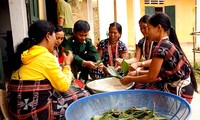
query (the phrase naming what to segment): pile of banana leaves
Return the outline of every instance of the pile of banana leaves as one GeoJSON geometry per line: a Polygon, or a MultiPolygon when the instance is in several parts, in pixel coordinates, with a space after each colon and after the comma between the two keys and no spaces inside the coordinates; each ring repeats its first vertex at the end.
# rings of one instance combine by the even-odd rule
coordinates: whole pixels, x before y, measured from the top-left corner
{"type": "Polygon", "coordinates": [[[132,107],[127,110],[121,111],[115,109],[111,110],[110,110],[106,112],[101,115],[95,115],[90,119],[93,120],[166,120],[168,119],[159,116],[155,114],[156,113],[152,110],[148,110],[146,107],[140,108],[132,107]]]}

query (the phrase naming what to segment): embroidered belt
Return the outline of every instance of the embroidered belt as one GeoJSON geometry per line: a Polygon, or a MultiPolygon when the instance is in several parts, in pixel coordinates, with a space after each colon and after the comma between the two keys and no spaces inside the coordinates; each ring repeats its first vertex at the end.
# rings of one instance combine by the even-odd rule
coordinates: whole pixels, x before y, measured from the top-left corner
{"type": "Polygon", "coordinates": [[[188,78],[184,80],[180,80],[170,83],[166,83],[164,84],[164,88],[168,93],[169,91],[167,87],[167,85],[171,85],[169,86],[177,88],[176,89],[176,94],[179,96],[181,96],[181,89],[186,86],[190,84],[191,82],[190,75],[188,78]]]}
{"type": "Polygon", "coordinates": [[[10,91],[19,92],[27,92],[36,91],[40,91],[51,90],[52,88],[50,84],[42,84],[35,86],[37,85],[26,85],[22,84],[24,85],[19,87],[18,83],[17,85],[11,84],[10,85],[9,83],[8,88],[10,91]]]}

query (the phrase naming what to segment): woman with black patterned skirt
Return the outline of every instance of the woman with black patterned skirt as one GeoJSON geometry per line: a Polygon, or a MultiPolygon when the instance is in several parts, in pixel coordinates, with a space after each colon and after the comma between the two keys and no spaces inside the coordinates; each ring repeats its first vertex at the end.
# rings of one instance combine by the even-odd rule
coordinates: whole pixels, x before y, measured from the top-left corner
{"type": "Polygon", "coordinates": [[[158,43],[156,47],[154,49],[152,57],[152,61],[149,67],[149,70],[143,71],[144,70],[136,71],[136,76],[125,76],[125,77],[121,79],[122,84],[127,84],[131,82],[146,83],[151,83],[157,81],[157,86],[154,86],[154,89],[158,89],[162,87],[163,87],[165,91],[176,94],[177,95],[183,98],[184,98],[190,103],[192,102],[194,90],[195,91],[197,92],[197,85],[196,80],[194,76],[192,68],[179,43],[176,34],[175,30],[171,27],[171,23],[169,17],[164,13],[159,12],[152,15],[148,21],[148,25],[149,35],[151,39],[157,41],[158,43]],[[157,78],[162,78],[159,80],[155,79],[157,78]]]}

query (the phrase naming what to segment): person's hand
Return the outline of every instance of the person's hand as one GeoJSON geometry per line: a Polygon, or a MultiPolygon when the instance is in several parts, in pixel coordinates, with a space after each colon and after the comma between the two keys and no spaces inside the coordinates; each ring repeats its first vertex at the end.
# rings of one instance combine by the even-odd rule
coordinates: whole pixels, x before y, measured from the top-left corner
{"type": "Polygon", "coordinates": [[[132,82],[131,79],[131,77],[130,76],[126,76],[124,77],[119,81],[124,85],[126,85],[132,82]]]}
{"type": "Polygon", "coordinates": [[[115,60],[117,66],[121,66],[121,64],[123,60],[124,59],[118,58],[116,59],[115,60]]]}
{"type": "Polygon", "coordinates": [[[52,53],[55,57],[57,54],[57,52],[55,48],[52,52],[52,53]]]}
{"type": "Polygon", "coordinates": [[[136,63],[131,64],[129,70],[130,71],[135,71],[138,67],[137,61],[136,63]]]}
{"type": "Polygon", "coordinates": [[[109,73],[106,66],[103,67],[103,72],[107,75],[109,75],[109,73]]]}
{"type": "Polygon", "coordinates": [[[126,75],[129,76],[137,76],[137,71],[135,70],[136,71],[131,71],[126,75]]]}
{"type": "Polygon", "coordinates": [[[117,72],[120,68],[121,70],[121,66],[117,66],[116,68],[115,66],[115,68],[117,72]]]}
{"type": "Polygon", "coordinates": [[[96,62],[90,61],[85,61],[84,59],[83,63],[83,67],[84,66],[90,69],[96,69],[97,67],[95,63],[96,62]]]}
{"type": "Polygon", "coordinates": [[[102,63],[101,63],[97,65],[97,69],[98,68],[103,71],[104,64],[102,63]]]}
{"type": "Polygon", "coordinates": [[[63,63],[64,67],[66,65],[70,65],[72,63],[73,59],[73,53],[70,51],[68,51],[67,54],[63,52],[64,59],[63,63]]]}

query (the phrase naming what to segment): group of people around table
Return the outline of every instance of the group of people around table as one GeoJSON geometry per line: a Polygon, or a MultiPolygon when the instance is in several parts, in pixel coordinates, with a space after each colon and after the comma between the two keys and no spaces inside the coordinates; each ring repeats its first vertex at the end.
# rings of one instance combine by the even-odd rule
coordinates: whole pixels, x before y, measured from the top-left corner
{"type": "Polygon", "coordinates": [[[99,42],[97,50],[88,37],[90,26],[88,22],[83,20],[78,20],[74,25],[72,37],[65,39],[65,35],[61,26],[54,27],[51,23],[43,20],[39,20],[35,22],[29,27],[28,36],[17,47],[13,61],[13,73],[8,85],[9,99],[8,98],[9,112],[14,119],[20,119],[47,120],[64,118],[64,112],[69,105],[74,101],[82,97],[91,95],[88,91],[78,86],[74,81],[77,77],[77,73],[80,71],[79,79],[88,80],[88,74],[93,79],[98,79],[110,76],[106,68],[106,67],[111,66],[115,67],[117,71],[124,77],[120,80],[122,84],[128,84],[135,81],[135,89],[152,89],[170,92],[184,98],[190,103],[192,100],[194,91],[197,91],[197,84],[191,66],[180,45],[174,29],[171,26],[170,18],[164,13],[158,12],[151,16],[145,14],[139,21],[140,30],[144,37],[138,42],[135,55],[133,58],[126,60],[131,66],[128,74],[125,76],[120,68],[122,60],[126,58],[127,48],[120,38],[122,34],[122,27],[117,21],[110,24],[109,29],[108,38],[99,42]],[[97,64],[101,60],[104,62],[97,64]],[[141,58],[145,61],[140,62],[141,58]]]}

